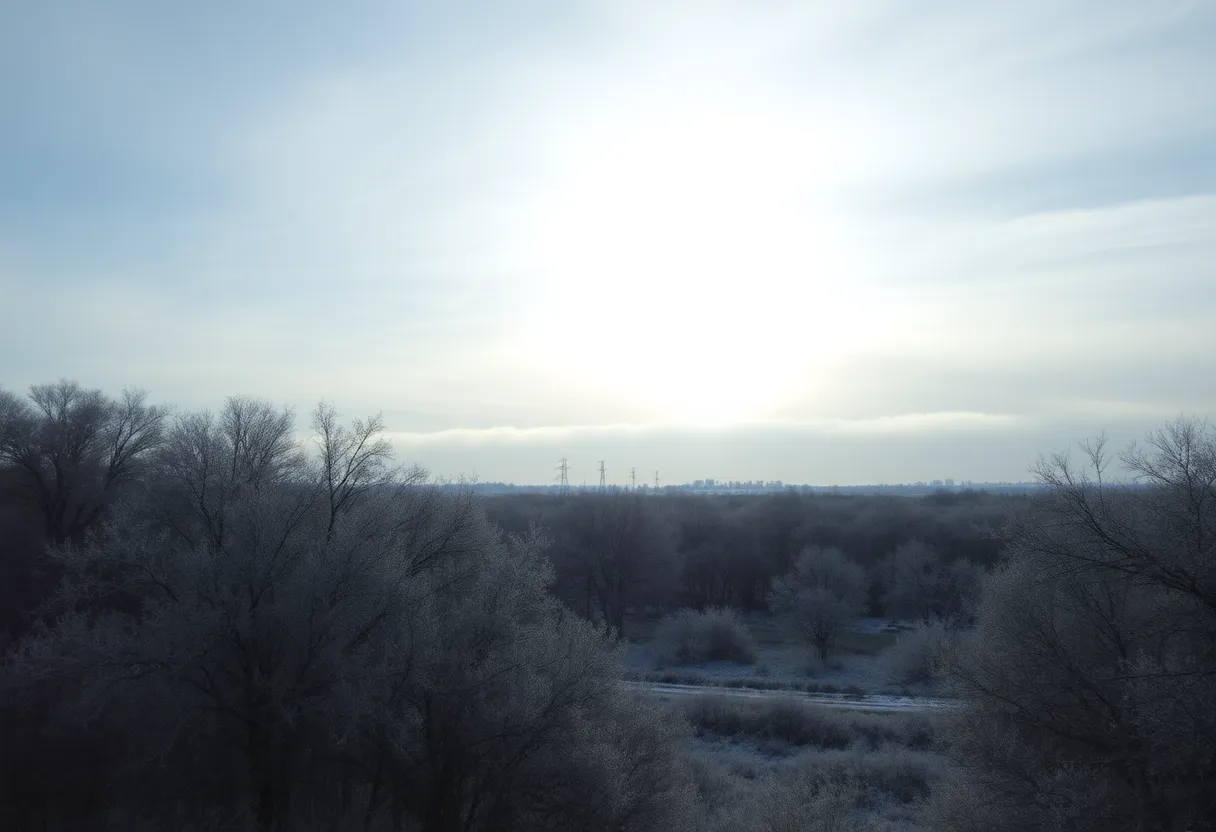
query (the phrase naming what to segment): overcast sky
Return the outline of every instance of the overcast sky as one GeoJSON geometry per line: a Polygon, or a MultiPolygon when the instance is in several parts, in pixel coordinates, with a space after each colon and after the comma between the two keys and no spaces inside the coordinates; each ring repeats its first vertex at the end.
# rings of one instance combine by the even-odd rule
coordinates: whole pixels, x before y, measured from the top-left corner
{"type": "Polygon", "coordinates": [[[1216,9],[1213,0],[860,0],[837,2],[603,0],[538,2],[34,2],[0,4],[0,386],[12,390],[65,376],[115,392],[131,384],[180,407],[217,407],[228,394],[253,394],[306,411],[323,397],[351,416],[382,411],[402,455],[442,475],[548,483],[560,456],[570,458],[572,480],[593,480],[603,458],[611,480],[721,478],[845,484],[933,479],[1022,480],[1036,456],[1105,430],[1121,442],[1180,414],[1216,416],[1216,9]]]}

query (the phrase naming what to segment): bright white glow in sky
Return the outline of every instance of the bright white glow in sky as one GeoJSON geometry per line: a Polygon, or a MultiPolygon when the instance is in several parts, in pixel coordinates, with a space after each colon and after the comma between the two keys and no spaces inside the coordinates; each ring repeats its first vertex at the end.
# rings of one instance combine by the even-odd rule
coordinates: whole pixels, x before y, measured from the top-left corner
{"type": "Polygon", "coordinates": [[[1216,1],[1028,0],[1020,3],[758,2],[387,3],[371,0],[303,12],[295,5],[46,2],[0,8],[0,298],[0,386],[15,389],[65,376],[112,390],[133,384],[182,407],[216,406],[228,393],[257,394],[305,410],[323,396],[352,414],[383,411],[402,453],[442,474],[543,483],[560,456],[591,472],[601,458],[619,483],[630,468],[663,470],[665,482],[702,477],[846,483],[927,479],[1022,479],[1035,456],[1106,429],[1122,440],[1181,413],[1216,416],[1216,106],[1216,1]]]}
{"type": "Polygon", "coordinates": [[[657,420],[698,425],[723,425],[774,415],[800,383],[821,369],[828,354],[852,353],[858,343],[898,337],[898,318],[868,290],[867,278],[848,249],[847,230],[827,205],[813,204],[834,185],[825,162],[831,154],[814,130],[765,123],[765,114],[741,109],[718,113],[652,111],[601,129],[570,148],[555,187],[523,225],[538,235],[528,242],[548,283],[534,341],[538,356],[546,351],[544,320],[569,322],[581,335],[555,356],[566,373],[585,372],[616,393],[652,410],[657,420]],[[881,334],[871,331],[876,320],[882,320],[881,334]],[[831,309],[831,317],[816,315],[818,309],[831,309]]]}

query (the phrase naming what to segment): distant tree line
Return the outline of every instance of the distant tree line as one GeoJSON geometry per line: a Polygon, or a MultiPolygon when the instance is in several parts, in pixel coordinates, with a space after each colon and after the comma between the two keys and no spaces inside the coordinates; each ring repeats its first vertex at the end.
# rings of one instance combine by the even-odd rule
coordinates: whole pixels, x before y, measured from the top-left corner
{"type": "Polygon", "coordinates": [[[979,571],[996,563],[1001,545],[999,532],[1028,497],[945,491],[914,498],[871,495],[846,496],[789,491],[768,495],[682,495],[659,498],[622,488],[566,495],[514,494],[483,498],[488,515],[503,528],[519,533],[536,524],[548,528],[554,540],[550,551],[557,577],[553,590],[572,609],[593,620],[608,622],[619,631],[626,610],[667,612],[680,608],[733,607],[743,611],[767,610],[775,582],[789,573],[806,549],[834,550],[865,573],[857,614],[958,622],[978,588],[979,571]]]}

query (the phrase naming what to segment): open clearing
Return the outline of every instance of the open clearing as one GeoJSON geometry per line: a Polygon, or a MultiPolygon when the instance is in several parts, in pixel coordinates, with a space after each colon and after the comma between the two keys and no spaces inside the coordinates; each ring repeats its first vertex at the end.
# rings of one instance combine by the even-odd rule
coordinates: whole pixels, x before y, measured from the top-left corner
{"type": "Polygon", "coordinates": [[[905,696],[885,694],[842,694],[789,690],[665,683],[626,679],[623,684],[634,690],[668,700],[707,695],[724,696],[737,699],[778,701],[786,699],[817,706],[841,710],[883,712],[943,712],[958,707],[958,700],[943,697],[905,696]]]}
{"type": "Polygon", "coordinates": [[[859,618],[840,639],[837,653],[826,662],[820,661],[772,616],[756,615],[746,617],[746,625],[756,644],[756,662],[713,661],[683,665],[662,661],[660,647],[652,642],[655,621],[638,619],[629,626],[630,641],[624,649],[625,684],[639,691],[670,700],[711,693],[751,700],[778,700],[784,697],[797,697],[799,701],[835,709],[878,711],[928,712],[950,710],[958,705],[940,685],[892,684],[883,655],[895,645],[899,635],[888,619],[859,618]]]}

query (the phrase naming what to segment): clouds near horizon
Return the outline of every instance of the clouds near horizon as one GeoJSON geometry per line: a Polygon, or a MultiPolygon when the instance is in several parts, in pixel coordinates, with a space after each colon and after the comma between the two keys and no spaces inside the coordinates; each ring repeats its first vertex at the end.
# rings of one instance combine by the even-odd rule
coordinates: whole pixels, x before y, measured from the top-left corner
{"type": "Polygon", "coordinates": [[[441,473],[543,481],[549,456],[625,456],[617,464],[724,478],[846,482],[932,478],[932,453],[959,479],[1005,479],[1046,443],[1112,428],[1132,434],[1179,413],[1216,414],[1216,112],[1208,89],[1216,71],[1216,2],[1077,1],[1002,3],[784,2],[360,3],[344,6],[48,2],[0,10],[0,294],[9,313],[0,334],[0,385],[13,390],[66,375],[113,390],[134,383],[183,406],[214,406],[228,393],[254,393],[304,409],[322,396],[353,412],[385,411],[401,447],[441,473]]]}

